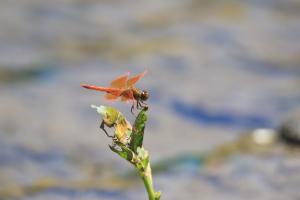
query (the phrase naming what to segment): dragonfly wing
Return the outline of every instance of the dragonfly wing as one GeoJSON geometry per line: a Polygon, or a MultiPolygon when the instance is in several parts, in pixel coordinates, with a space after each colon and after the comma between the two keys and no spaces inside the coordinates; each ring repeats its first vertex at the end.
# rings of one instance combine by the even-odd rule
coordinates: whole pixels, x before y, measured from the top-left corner
{"type": "Polygon", "coordinates": [[[122,102],[128,102],[130,99],[128,97],[122,96],[121,99],[122,102]]]}
{"type": "Polygon", "coordinates": [[[116,100],[119,96],[120,95],[110,94],[112,93],[107,93],[105,96],[106,99],[109,100],[116,100]]]}
{"type": "Polygon", "coordinates": [[[129,100],[134,100],[134,96],[132,90],[125,90],[127,91],[123,91],[121,99],[121,101],[126,102],[131,101],[129,100]]]}
{"type": "Polygon", "coordinates": [[[126,74],[119,77],[115,79],[111,82],[111,87],[116,88],[117,88],[121,89],[126,87],[127,82],[129,74],[130,73],[126,73],[126,74]]]}
{"type": "Polygon", "coordinates": [[[147,72],[148,71],[144,71],[144,72],[137,75],[129,79],[128,79],[127,83],[127,87],[131,87],[132,86],[137,82],[139,81],[139,79],[143,77],[147,72]]]}

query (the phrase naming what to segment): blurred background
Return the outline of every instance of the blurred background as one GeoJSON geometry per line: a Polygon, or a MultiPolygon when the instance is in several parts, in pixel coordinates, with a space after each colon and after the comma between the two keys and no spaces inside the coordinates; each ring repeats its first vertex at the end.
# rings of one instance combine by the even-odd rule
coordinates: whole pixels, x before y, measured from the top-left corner
{"type": "Polygon", "coordinates": [[[109,140],[99,128],[100,118],[89,104],[116,106],[133,120],[129,111],[130,105],[105,101],[101,93],[86,90],[80,87],[81,82],[105,86],[114,78],[129,71],[134,75],[147,69],[148,73],[136,86],[150,91],[149,109],[149,122],[146,127],[145,148],[149,150],[154,170],[155,189],[162,191],[162,200],[201,199],[259,199],[263,200],[300,199],[300,159],[297,149],[300,139],[299,127],[300,89],[300,0],[241,0],[176,0],[172,1],[98,0],[53,0],[49,1],[31,0],[0,0],[0,178],[0,199],[45,200],[109,199],[138,200],[147,198],[141,181],[131,174],[131,166],[108,149],[109,140]]]}

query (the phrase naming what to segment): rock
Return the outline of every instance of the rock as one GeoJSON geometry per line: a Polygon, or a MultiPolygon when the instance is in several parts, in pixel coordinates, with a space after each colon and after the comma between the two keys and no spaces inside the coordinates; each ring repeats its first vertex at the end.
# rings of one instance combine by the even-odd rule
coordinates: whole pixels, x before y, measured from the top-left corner
{"type": "Polygon", "coordinates": [[[283,122],[279,128],[278,134],[279,132],[279,138],[284,142],[288,144],[293,145],[300,146],[300,109],[297,109],[297,110],[289,115],[283,122]]]}

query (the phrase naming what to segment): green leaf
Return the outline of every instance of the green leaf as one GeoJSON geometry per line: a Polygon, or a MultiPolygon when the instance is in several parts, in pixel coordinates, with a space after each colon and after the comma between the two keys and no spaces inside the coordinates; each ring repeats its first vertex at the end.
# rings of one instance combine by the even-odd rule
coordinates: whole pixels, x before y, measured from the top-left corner
{"type": "Polygon", "coordinates": [[[133,130],[131,136],[131,141],[129,145],[130,149],[134,152],[137,153],[137,149],[138,147],[142,147],[143,143],[143,139],[144,135],[145,124],[147,121],[147,116],[146,112],[148,108],[144,108],[138,115],[135,121],[133,126],[133,130]]]}
{"type": "Polygon", "coordinates": [[[132,161],[134,154],[130,149],[120,142],[116,141],[117,148],[118,147],[121,149],[117,149],[116,146],[109,145],[109,147],[112,151],[116,153],[121,157],[125,159],[130,162],[132,162],[132,161]]]}

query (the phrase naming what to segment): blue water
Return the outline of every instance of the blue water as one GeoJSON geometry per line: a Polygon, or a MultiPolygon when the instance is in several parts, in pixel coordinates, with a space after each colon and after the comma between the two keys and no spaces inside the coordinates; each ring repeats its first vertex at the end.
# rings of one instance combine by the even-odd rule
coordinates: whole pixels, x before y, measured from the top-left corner
{"type": "Polygon", "coordinates": [[[11,165],[24,162],[24,161],[28,161],[41,164],[48,165],[51,163],[56,163],[65,161],[65,159],[64,155],[61,151],[53,149],[46,150],[42,152],[38,152],[28,148],[20,145],[16,145],[6,144],[4,142],[0,142],[0,166],[3,165],[11,165]]]}
{"type": "Polygon", "coordinates": [[[41,67],[34,70],[29,71],[28,74],[32,79],[37,81],[40,83],[48,83],[56,80],[56,79],[61,73],[59,72],[61,72],[58,67],[58,65],[54,64],[46,64],[41,67]]]}
{"type": "Polygon", "coordinates": [[[186,118],[203,125],[216,126],[221,126],[237,128],[261,128],[259,127],[269,128],[273,127],[272,121],[267,117],[259,115],[253,114],[244,114],[234,113],[222,111],[213,111],[208,109],[202,105],[191,105],[184,102],[178,99],[176,99],[171,102],[171,108],[176,114],[186,118]]]}
{"type": "Polygon", "coordinates": [[[288,66],[282,67],[280,64],[276,63],[272,63],[271,61],[255,58],[244,56],[236,56],[234,62],[238,64],[238,66],[244,70],[254,73],[256,73],[277,78],[290,77],[299,77],[300,73],[300,65],[299,67],[295,66],[288,66]]]}

